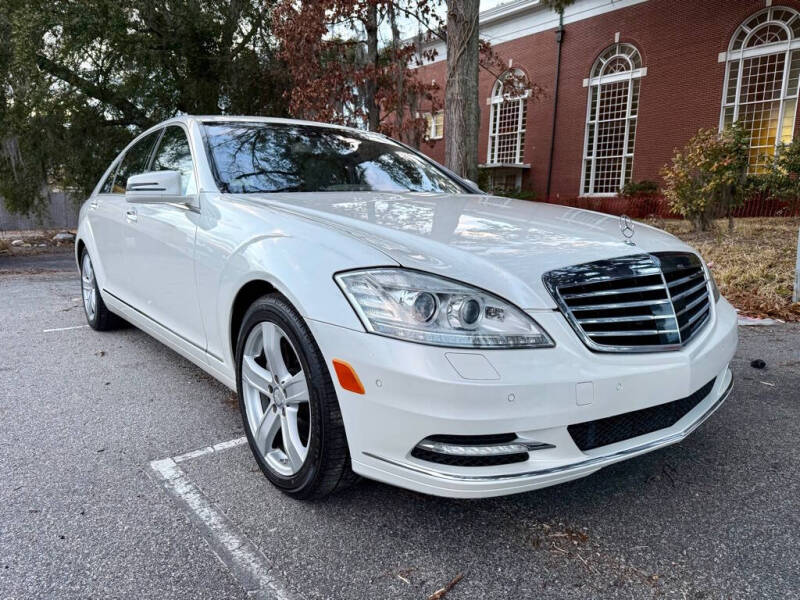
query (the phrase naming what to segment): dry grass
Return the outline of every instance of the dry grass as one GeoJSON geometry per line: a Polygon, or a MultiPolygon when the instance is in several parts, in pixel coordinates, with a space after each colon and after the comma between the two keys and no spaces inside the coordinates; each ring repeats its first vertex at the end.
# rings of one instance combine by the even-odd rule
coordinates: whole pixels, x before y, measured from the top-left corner
{"type": "Polygon", "coordinates": [[[791,303],[794,279],[800,218],[749,218],[736,220],[734,232],[728,233],[727,220],[716,221],[714,232],[692,232],[689,222],[669,220],[654,224],[676,235],[697,249],[709,264],[722,294],[744,313],[753,316],[772,317],[790,321],[800,321],[800,303],[791,303]]]}

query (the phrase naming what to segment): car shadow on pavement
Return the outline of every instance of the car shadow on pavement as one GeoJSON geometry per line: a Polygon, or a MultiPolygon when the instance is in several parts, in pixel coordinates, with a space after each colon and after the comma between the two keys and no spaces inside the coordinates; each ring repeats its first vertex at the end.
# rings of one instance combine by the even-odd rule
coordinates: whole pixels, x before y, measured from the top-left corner
{"type": "Polygon", "coordinates": [[[794,587],[786,557],[797,557],[800,545],[789,523],[797,523],[798,468],[784,458],[796,451],[798,405],[789,399],[790,389],[800,387],[800,375],[778,360],[797,339],[795,335],[776,345],[766,332],[756,332],[746,338],[734,365],[738,381],[732,395],[714,416],[682,443],[602,469],[584,479],[513,496],[475,500],[437,498],[368,481],[316,503],[298,502],[276,492],[260,474],[246,446],[187,467],[191,476],[268,557],[276,556],[301,595],[322,598],[321,590],[338,590],[337,597],[425,597],[462,574],[452,593],[452,598],[564,597],[565,585],[579,597],[647,597],[668,594],[715,597],[746,595],[756,581],[760,591],[772,596],[790,596],[794,587]],[[781,388],[764,385],[762,372],[753,378],[747,357],[755,352],[765,355],[781,388]],[[301,575],[300,569],[310,570],[314,577],[301,575]]]}

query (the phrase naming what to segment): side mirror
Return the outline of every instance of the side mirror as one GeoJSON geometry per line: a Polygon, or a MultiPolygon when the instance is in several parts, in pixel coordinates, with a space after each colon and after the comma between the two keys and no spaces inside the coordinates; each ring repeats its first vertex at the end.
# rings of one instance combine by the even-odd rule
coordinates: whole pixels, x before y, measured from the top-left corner
{"type": "Polygon", "coordinates": [[[128,178],[126,186],[126,201],[131,202],[172,202],[184,200],[181,190],[181,174],[177,171],[153,171],[134,175],[128,178]]]}
{"type": "Polygon", "coordinates": [[[482,193],[485,193],[478,185],[474,180],[464,178],[464,182],[465,181],[473,187],[475,191],[482,193]]]}

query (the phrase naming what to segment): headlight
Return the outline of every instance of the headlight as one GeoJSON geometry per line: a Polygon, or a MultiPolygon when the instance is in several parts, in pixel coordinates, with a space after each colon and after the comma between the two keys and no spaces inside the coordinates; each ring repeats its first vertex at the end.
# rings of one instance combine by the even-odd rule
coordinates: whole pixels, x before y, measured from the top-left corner
{"type": "Polygon", "coordinates": [[[448,347],[483,348],[531,348],[550,347],[554,345],[547,333],[527,314],[505,301],[479,289],[432,275],[396,268],[378,268],[340,273],[335,278],[367,330],[371,332],[408,341],[448,347]]]}

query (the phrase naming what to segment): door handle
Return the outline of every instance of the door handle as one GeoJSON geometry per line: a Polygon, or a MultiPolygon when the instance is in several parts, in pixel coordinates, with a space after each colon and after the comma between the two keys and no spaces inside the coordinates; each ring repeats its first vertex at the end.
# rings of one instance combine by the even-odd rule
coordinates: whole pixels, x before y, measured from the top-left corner
{"type": "Polygon", "coordinates": [[[135,208],[129,208],[126,210],[125,217],[126,215],[126,220],[130,222],[134,222],[137,221],[138,217],[137,212],[135,208]]]}

